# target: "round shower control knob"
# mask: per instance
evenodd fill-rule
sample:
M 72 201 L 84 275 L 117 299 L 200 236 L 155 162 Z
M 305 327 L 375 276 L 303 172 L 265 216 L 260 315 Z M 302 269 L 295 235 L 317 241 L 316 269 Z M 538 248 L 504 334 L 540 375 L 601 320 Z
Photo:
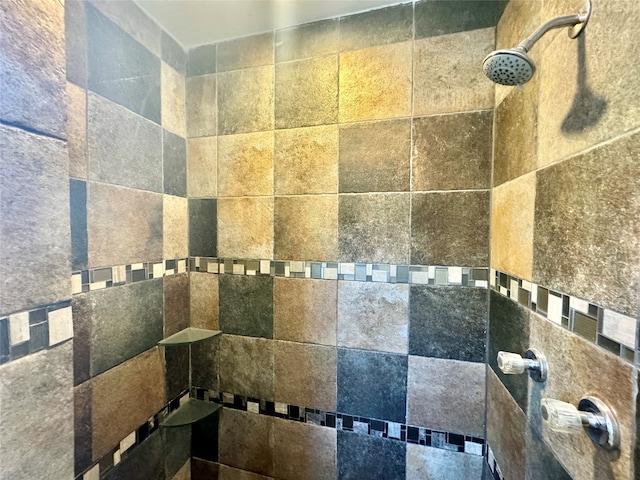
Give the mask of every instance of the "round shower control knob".
M 527 361 L 519 355 L 511 352 L 499 351 L 497 357 L 497 364 L 501 371 L 505 374 L 520 374 L 524 372 L 527 367 Z
M 542 417 L 549 425 L 551 429 L 562 432 L 571 432 L 582 429 L 583 424 L 581 415 L 577 408 L 572 404 L 549 398 L 545 398 L 541 400 L 541 413 Z

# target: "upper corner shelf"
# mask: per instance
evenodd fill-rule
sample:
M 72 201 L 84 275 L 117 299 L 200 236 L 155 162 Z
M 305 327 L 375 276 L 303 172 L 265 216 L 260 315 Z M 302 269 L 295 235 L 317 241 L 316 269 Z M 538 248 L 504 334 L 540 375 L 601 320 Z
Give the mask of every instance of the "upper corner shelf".
M 159 345 L 166 346 L 170 346 L 187 345 L 213 337 L 222 333 L 221 331 L 217 330 L 200 329 L 200 328 L 189 327 L 158 342 Z

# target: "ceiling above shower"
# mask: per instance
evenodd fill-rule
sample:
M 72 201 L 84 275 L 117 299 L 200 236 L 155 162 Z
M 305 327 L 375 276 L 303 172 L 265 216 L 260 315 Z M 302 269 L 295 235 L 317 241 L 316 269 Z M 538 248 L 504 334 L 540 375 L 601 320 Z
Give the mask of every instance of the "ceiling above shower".
M 409 3 L 404 0 L 135 0 L 138 5 L 185 48 L 222 41 L 228 39 L 241 37 L 318 20 L 336 17 L 401 3 Z

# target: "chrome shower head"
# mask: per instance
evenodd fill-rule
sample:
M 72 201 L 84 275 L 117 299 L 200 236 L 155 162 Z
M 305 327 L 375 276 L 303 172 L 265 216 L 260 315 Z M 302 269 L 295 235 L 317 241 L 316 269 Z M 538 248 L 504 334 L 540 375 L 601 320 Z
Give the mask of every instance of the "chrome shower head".
M 514 48 L 494 51 L 487 56 L 483 62 L 483 69 L 486 76 L 494 82 L 503 85 L 512 86 L 524 84 L 531 79 L 536 69 L 533 61 L 522 49 Z

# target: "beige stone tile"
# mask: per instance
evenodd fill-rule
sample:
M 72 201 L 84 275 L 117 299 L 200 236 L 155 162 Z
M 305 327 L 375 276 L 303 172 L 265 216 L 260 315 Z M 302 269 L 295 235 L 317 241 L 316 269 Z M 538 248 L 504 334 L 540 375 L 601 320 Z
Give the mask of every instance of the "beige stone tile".
M 573 478 L 628 478 L 633 459 L 633 446 L 629 440 L 634 434 L 636 374 L 631 365 L 538 315 L 531 314 L 530 344 L 543 351 L 548 361 L 550 374 L 544 384 L 530 382 L 529 405 L 529 420 L 536 430 L 541 431 L 543 438 Z M 594 447 L 588 436 L 584 434 L 567 435 L 552 431 L 540 417 L 540 399 L 547 397 L 577 405 L 580 399 L 586 395 L 595 396 L 604 401 L 614 411 L 619 424 L 621 439 L 620 457 L 615 461 L 610 461 L 605 451 Z
M 185 81 L 184 77 L 164 62 L 161 62 L 161 116 L 163 128 L 183 138 L 187 136 L 186 125 L 186 109 L 185 86 Z
M 566 35 L 558 35 L 545 51 L 539 64 L 540 93 L 538 127 L 539 166 L 543 166 L 638 127 L 640 120 L 640 86 L 637 80 L 640 75 L 640 63 L 629 60 L 637 57 L 636 46 L 639 36 L 637 26 L 640 21 L 640 7 L 636 2 L 602 2 L 598 5 L 584 32 L 577 40 L 568 39 Z
M 164 363 L 160 349 L 154 348 L 109 370 L 93 379 L 92 413 L 93 459 L 96 460 L 100 458 L 154 414 L 165 404 L 165 376 Z
M 315 260 L 336 260 L 338 251 L 338 241 L 337 237 L 338 225 L 338 195 L 324 196 L 311 196 L 276 197 L 274 201 L 274 255 L 276 259 Z
M 190 326 L 190 318 L 189 314 L 190 302 L 189 286 L 190 280 L 189 273 L 182 273 L 182 274 L 166 276 L 163 280 L 163 292 L 164 296 L 163 301 L 164 312 L 163 317 L 163 337 L 168 337 Z
M 337 357 L 337 351 L 335 347 L 279 341 L 275 341 L 275 401 L 334 411 L 336 407 Z
M 338 346 L 407 354 L 408 352 L 409 285 L 378 284 L 348 281 L 340 281 L 338 288 L 338 305 L 337 342 Z
M 311 279 L 296 279 L 275 277 L 274 286 L 274 319 L 275 325 L 274 338 L 281 340 L 329 345 L 336 345 L 336 322 L 337 282 Z
M 274 217 L 273 210 L 273 199 L 265 197 L 249 197 L 245 198 L 223 198 L 218 200 L 218 257 L 255 258 L 269 259 L 273 257 L 273 221 Z
M 275 190 L 275 195 L 287 195 L 329 193 L 336 193 L 338 180 L 338 125 L 321 126 L 286 130 L 279 130 L 275 132 L 275 150 L 274 154 Z
M 220 463 L 251 472 L 273 476 L 273 417 L 261 415 L 230 409 L 223 409 L 220 418 L 219 436 L 225 440 L 220 443 L 219 451 L 220 457 Z M 226 478 L 237 480 L 257 480 L 258 476 L 242 474 L 242 477 L 229 472 L 224 474 Z
M 167 259 L 184 258 L 188 256 L 188 203 L 186 198 L 171 196 L 173 195 L 163 195 L 163 258 Z
M 216 87 L 217 89 L 218 79 L 215 74 L 210 74 L 193 77 L 189 77 L 185 81 L 186 113 L 186 126 L 187 136 L 190 138 L 216 135 L 218 117 L 217 113 L 218 109 Z
M 494 47 L 494 27 L 427 38 L 415 42 L 414 54 L 413 91 L 413 115 L 424 115 L 486 109 L 492 108 L 494 101 L 493 83 L 485 77 L 481 67 L 481 61 Z
M 536 176 L 535 172 L 493 189 L 491 208 L 491 230 L 492 234 L 491 247 L 491 267 L 530 281 L 532 277 L 533 249 L 533 241 L 534 231 L 533 227 L 536 189 Z
M 274 32 L 270 32 L 261 34 L 248 36 L 217 43 L 217 50 L 216 63 L 217 71 L 221 72 L 265 65 L 272 65 L 274 62 Z
M 70 176 L 75 178 L 86 179 L 87 175 L 87 133 L 86 100 L 86 90 L 67 81 L 67 121 L 66 125 L 67 133 L 67 143 L 69 159 L 69 172 Z
M 249 68 L 218 74 L 218 135 L 226 135 L 269 130 L 273 129 L 274 121 L 274 65 Z
M 212 274 L 196 272 L 190 272 L 190 309 L 191 327 L 219 330 L 219 276 Z
M 337 434 L 335 429 L 289 421 L 284 419 L 274 418 L 274 475 L 284 480 L 332 480 L 336 478 L 336 464 Z
M 236 335 L 223 334 L 220 338 L 219 369 L 220 387 L 221 391 L 261 399 L 274 400 L 274 344 L 273 340 Z
M 201 137 L 197 138 L 188 139 L 187 144 L 187 194 L 189 197 L 202 198 L 212 198 L 217 196 L 217 137 Z
M 407 392 L 407 408 L 408 424 L 424 426 L 437 430 L 442 430 L 480 437 L 484 436 L 485 386 L 485 366 L 481 363 L 477 363 L 416 356 L 409 356 Z
M 340 65 L 339 86 L 340 90 L 339 117 L 340 122 L 345 122 L 389 118 L 406 116 L 411 113 L 411 75 L 412 42 L 405 42 L 386 46 L 382 46 L 342 53 L 340 57 Z
M 338 116 L 338 55 L 331 55 L 303 60 L 277 64 L 275 70 L 275 128 L 291 128 L 336 123 Z
M 273 195 L 273 163 L 274 135 L 272 131 L 223 136 L 218 137 L 218 193 L 220 197 L 260 195 Z

